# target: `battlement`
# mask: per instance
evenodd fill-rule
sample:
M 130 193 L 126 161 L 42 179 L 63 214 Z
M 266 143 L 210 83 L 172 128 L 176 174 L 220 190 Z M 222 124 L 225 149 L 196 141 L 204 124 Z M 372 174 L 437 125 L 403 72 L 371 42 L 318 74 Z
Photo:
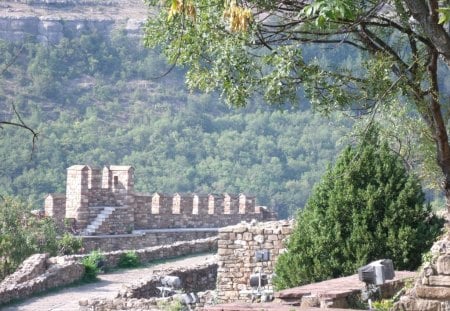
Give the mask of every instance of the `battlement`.
M 244 194 L 196 194 L 182 193 L 168 194 L 157 192 L 150 194 L 140 194 L 134 192 L 134 168 L 130 166 L 106 166 L 102 169 L 96 168 L 86 165 L 75 165 L 67 168 L 67 178 L 66 195 L 49 194 L 45 201 L 45 211 L 47 216 L 53 217 L 58 224 L 62 224 L 65 218 L 72 219 L 76 224 L 77 229 L 87 235 L 98 234 L 107 234 L 128 233 L 134 230 L 173 228 L 216 228 L 254 219 L 259 220 L 271 220 L 275 218 L 273 213 L 264 207 L 256 206 L 256 197 Z

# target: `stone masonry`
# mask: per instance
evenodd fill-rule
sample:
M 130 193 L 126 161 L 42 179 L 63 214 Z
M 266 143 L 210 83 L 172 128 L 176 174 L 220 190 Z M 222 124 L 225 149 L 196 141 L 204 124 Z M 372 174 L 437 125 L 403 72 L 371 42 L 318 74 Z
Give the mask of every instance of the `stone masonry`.
M 219 303 L 239 301 L 250 301 L 246 295 L 241 295 L 241 291 L 251 289 L 249 285 L 249 279 L 251 274 L 258 273 L 261 267 L 264 273 L 269 275 L 273 273 L 274 265 L 279 255 L 283 251 L 285 247 L 284 243 L 292 231 L 293 226 L 293 222 L 284 220 L 260 223 L 254 222 L 248 223 L 244 223 L 219 229 L 218 252 L 217 298 Z M 255 257 L 255 250 L 268 250 L 270 253 L 270 258 L 268 262 L 256 262 Z
M 415 286 L 410 289 L 407 294 L 401 297 L 399 302 L 394 306 L 393 310 L 398 311 L 402 310 L 407 311 L 419 310 L 424 311 L 446 311 L 450 310 L 450 240 L 447 232 L 444 237 L 435 243 L 431 249 L 431 256 L 430 261 L 425 263 L 420 269 L 419 277 L 416 279 Z
M 46 216 L 52 217 L 60 227 L 67 221 L 76 225 L 71 229 L 86 235 L 129 234 L 136 230 L 141 230 L 175 228 L 217 228 L 238 223 L 243 220 L 248 221 L 255 219 L 259 221 L 275 219 L 275 215 L 264 207 L 257 206 L 255 197 L 243 194 L 235 195 L 226 193 L 222 195 L 207 194 L 186 194 L 178 193 L 171 195 L 157 192 L 152 195 L 148 194 L 139 194 L 134 192 L 134 168 L 130 166 L 105 166 L 102 170 L 85 165 L 75 165 L 67 168 L 67 185 L 65 194 L 49 194 L 45 200 L 45 212 Z
M 30 295 L 48 290 L 57 287 L 67 285 L 81 279 L 84 273 L 84 269 L 83 265 L 74 259 L 69 257 L 55 257 L 49 258 L 49 254 L 36 254 L 31 256 L 23 262 L 16 272 L 4 279 L 0 284 L 0 306 L 13 300 L 22 299 Z

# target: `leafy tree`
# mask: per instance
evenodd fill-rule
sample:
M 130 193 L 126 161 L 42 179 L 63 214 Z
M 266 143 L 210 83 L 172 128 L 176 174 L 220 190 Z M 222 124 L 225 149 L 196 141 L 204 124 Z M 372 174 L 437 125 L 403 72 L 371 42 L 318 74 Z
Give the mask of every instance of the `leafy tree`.
M 190 87 L 208 91 L 219 89 L 226 101 L 237 106 L 245 105 L 249 98 L 256 94 L 262 94 L 268 102 L 276 104 L 292 103 L 296 105 L 305 93 L 315 108 L 323 112 L 350 108 L 355 114 L 369 113 L 373 115 L 382 111 L 379 106 L 387 107 L 396 102 L 408 107 L 409 115 L 419 114 L 427 132 L 417 135 L 434 143 L 432 149 L 443 178 L 442 185 L 450 210 L 450 147 L 446 125 L 448 121 L 448 97 L 450 90 L 441 82 L 443 76 L 450 68 L 450 39 L 448 27 L 444 27 L 448 19 L 447 1 L 429 0 L 409 0 L 359 1 L 353 0 L 283 1 L 251 0 L 247 1 L 225 0 L 176 0 L 161 2 L 157 0 L 146 0 L 150 7 L 158 7 L 159 16 L 148 18 L 146 41 L 147 46 L 162 46 L 170 62 L 189 66 L 186 81 Z M 339 56 L 331 62 L 319 60 L 318 52 L 322 47 Z
M 45 252 L 55 255 L 57 247 L 55 226 L 50 219 L 39 219 L 30 213 L 29 208 L 23 202 L 9 198 L 0 199 L 0 279 L 4 278 L 5 276 L 14 271 L 17 266 L 27 257 L 34 253 Z
M 395 268 L 412 270 L 418 267 L 421 261 L 421 253 L 429 249 L 434 239 L 440 231 L 442 220 L 431 214 L 430 205 L 425 203 L 425 198 L 418 180 L 414 175 L 407 172 L 398 156 L 391 152 L 386 143 L 379 142 L 374 131 L 370 130 L 367 137 L 359 146 L 346 148 L 333 167 L 329 169 L 310 197 L 304 210 L 298 212 L 296 225 L 287 247 L 287 252 L 280 256 L 276 266 L 276 284 L 278 288 L 290 287 L 305 283 L 352 274 L 361 266 L 373 260 L 384 258 L 389 258 L 393 260 Z

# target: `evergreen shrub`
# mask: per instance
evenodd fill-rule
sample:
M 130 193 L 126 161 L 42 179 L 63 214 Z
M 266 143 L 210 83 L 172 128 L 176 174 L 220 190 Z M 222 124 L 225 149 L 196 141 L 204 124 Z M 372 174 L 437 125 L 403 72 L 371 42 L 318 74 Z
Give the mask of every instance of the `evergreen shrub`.
M 444 221 L 432 214 L 430 204 L 426 203 L 424 193 L 417 177 L 406 170 L 401 159 L 391 151 L 386 143 L 380 142 L 376 129 L 371 129 L 367 134 L 365 140 L 355 147 L 350 146 L 343 151 L 333 168 L 329 168 L 321 181 L 314 189 L 304 209 L 298 212 L 294 230 L 288 242 L 287 251 L 280 256 L 275 267 L 276 276 L 274 280 L 275 286 L 280 289 L 352 274 L 356 272 L 357 268 L 377 259 L 388 258 L 393 260 L 395 270 L 414 270 L 420 265 L 422 253 L 428 250 L 439 233 Z

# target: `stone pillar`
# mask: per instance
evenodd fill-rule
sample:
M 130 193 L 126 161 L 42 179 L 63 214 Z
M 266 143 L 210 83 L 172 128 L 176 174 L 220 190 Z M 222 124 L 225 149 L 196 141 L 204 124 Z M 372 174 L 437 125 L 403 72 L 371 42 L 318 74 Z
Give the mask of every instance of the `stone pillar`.
M 208 214 L 209 206 L 209 204 L 208 195 L 202 194 L 195 194 L 193 198 L 193 209 L 192 213 L 194 214 L 203 215 L 203 216 Z
M 102 176 L 101 172 L 99 168 L 95 168 L 88 166 L 89 170 L 88 177 L 88 188 L 91 189 L 100 189 L 102 184 Z
M 50 194 L 45 198 L 44 205 L 45 216 L 53 219 L 56 225 L 59 230 L 64 230 L 64 220 L 66 212 L 66 198 L 65 194 L 60 194 L 54 193 Z
M 88 225 L 89 217 L 89 211 L 88 207 L 89 203 L 88 190 L 88 186 L 89 168 L 84 165 L 75 165 L 67 169 L 66 201 L 66 218 L 72 218 L 76 220 L 77 227 L 80 229 L 84 229 Z
M 111 172 L 109 169 L 109 167 L 105 166 L 102 171 L 102 189 L 111 189 L 112 187 L 112 179 Z
M 172 214 L 180 214 L 181 212 L 181 195 L 177 193 L 173 196 L 172 210 Z
M 224 195 L 224 203 L 223 214 L 237 214 L 238 212 L 238 197 L 235 197 L 237 196 L 226 193 Z
M 250 196 L 241 193 L 239 196 L 239 206 L 238 213 L 241 214 L 252 213 L 256 212 L 255 209 L 255 201 L 256 201 L 254 196 Z

